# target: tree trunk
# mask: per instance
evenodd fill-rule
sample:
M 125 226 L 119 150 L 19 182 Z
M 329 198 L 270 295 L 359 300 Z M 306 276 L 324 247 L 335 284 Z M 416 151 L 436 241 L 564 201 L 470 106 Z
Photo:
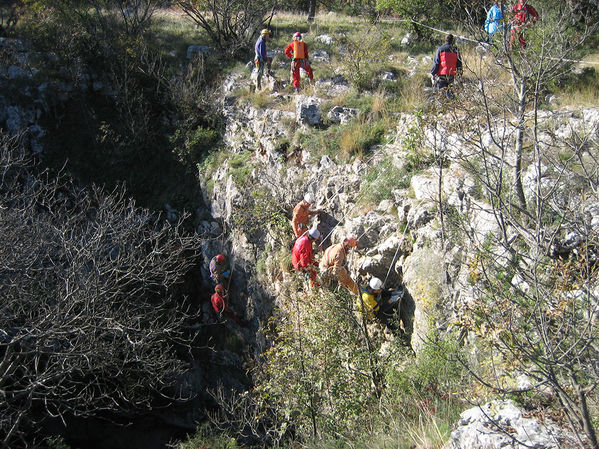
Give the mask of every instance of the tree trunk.
M 526 102 L 525 91 L 526 79 L 524 78 L 520 80 L 518 92 L 518 114 L 517 119 L 518 123 L 516 133 L 515 155 L 514 180 L 516 192 L 520 208 L 524 213 L 526 210 L 526 201 L 523 189 L 522 180 L 522 161 L 524 132 L 525 110 Z
M 316 0 L 309 0 L 309 4 L 308 15 L 307 19 L 309 24 L 310 23 L 314 21 L 314 20 L 316 9 Z

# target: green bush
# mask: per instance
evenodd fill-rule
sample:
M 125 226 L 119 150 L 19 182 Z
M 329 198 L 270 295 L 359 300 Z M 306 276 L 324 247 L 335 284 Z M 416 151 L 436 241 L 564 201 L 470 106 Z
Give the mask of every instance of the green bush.
M 376 205 L 381 201 L 385 199 L 389 199 L 393 198 L 392 191 L 396 189 L 405 188 L 409 187 L 410 177 L 408 173 L 394 164 L 391 157 L 388 157 L 379 163 L 374 165 L 366 174 L 363 182 L 360 187 L 360 193 L 361 203 L 365 205 Z
M 194 167 L 202 158 L 204 154 L 213 149 L 219 139 L 218 133 L 215 130 L 201 126 L 196 127 L 198 128 L 187 130 L 181 129 L 177 129 L 175 133 L 171 138 L 171 142 L 173 145 L 173 151 L 179 161 L 187 166 Z
M 186 440 L 176 445 L 174 449 L 198 449 L 202 448 L 219 449 L 237 449 L 239 447 L 235 439 L 221 432 L 217 432 L 211 428 L 209 424 L 203 423 L 197 430 L 195 434 L 191 436 Z

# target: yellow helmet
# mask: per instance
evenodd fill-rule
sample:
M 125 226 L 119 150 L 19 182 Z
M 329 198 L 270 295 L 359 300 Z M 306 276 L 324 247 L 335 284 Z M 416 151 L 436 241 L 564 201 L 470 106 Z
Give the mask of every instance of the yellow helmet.
M 271 34 L 269 29 L 264 28 L 266 29 L 262 29 L 260 33 L 260 36 L 269 35 Z

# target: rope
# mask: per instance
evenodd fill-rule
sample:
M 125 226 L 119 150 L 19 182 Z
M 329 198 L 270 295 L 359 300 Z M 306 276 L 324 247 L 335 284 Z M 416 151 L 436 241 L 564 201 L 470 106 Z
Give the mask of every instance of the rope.
M 343 214 L 341 220 L 338 220 L 336 224 L 332 227 L 328 234 L 322 239 L 320 244 L 318 245 L 317 249 L 319 249 L 327 238 L 332 234 L 334 230 L 347 216 L 356 206 L 358 204 L 354 203 L 354 205 Z M 365 161 L 363 166 L 358 170 L 358 174 L 367 167 L 368 167 L 370 162 L 379 154 L 375 152 L 372 156 Z M 328 201 L 328 202 L 332 201 L 336 196 L 338 196 L 341 191 L 342 190 L 338 190 Z M 389 139 L 385 145 L 391 143 L 392 139 Z M 364 235 L 365 231 L 360 237 Z

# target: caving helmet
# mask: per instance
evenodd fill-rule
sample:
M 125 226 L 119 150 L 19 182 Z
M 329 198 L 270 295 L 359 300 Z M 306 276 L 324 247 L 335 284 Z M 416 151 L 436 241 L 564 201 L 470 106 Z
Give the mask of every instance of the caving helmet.
M 219 293 L 223 293 L 224 291 L 224 286 L 221 284 L 217 284 L 215 287 L 215 292 Z
M 320 233 L 318 229 L 314 228 L 312 230 L 311 228 L 308 232 L 309 237 L 315 240 L 319 238 L 320 237 Z
M 343 242 L 346 245 L 350 247 L 357 247 L 357 242 L 355 238 L 353 237 L 346 237 Z
M 302 34 L 300 32 L 296 32 L 293 36 L 294 39 L 301 40 L 302 38 Z
M 369 285 L 372 290 L 378 290 L 382 289 L 383 283 L 379 278 L 375 277 L 374 277 L 370 280 Z
M 219 253 L 216 257 L 216 262 L 221 264 L 225 262 L 226 259 L 224 255 L 220 254 Z
M 310 193 L 306 193 L 304 197 L 304 201 L 310 204 L 313 204 L 314 202 L 314 198 L 312 194 Z

